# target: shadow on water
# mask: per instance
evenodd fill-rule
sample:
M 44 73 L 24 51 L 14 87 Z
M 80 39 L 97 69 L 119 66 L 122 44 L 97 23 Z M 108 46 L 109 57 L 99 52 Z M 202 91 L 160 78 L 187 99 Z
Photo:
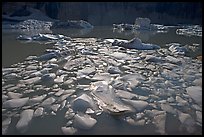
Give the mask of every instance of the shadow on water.
M 97 123 L 96 124 L 92 129 L 88 130 L 78 130 L 80 131 L 76 134 L 79 135 L 89 135 L 87 134 L 96 135 L 139 135 L 144 134 L 148 135 L 153 134 L 158 134 L 153 131 L 155 130 L 153 126 L 149 125 L 143 126 L 144 127 L 138 126 L 132 126 L 128 124 L 128 123 L 123 120 L 122 119 L 121 117 L 107 114 L 107 113 L 104 112 L 95 119 L 97 119 Z
M 33 118 L 29 126 L 28 130 L 24 133 L 20 133 L 15 127 L 19 119 L 19 118 L 12 117 L 12 122 L 9 126 L 8 131 L 9 135 L 62 135 L 63 133 L 61 131 L 61 127 L 67 123 L 69 121 L 64 118 L 65 112 L 68 110 L 66 109 L 62 109 L 62 110 L 56 113 L 56 115 L 49 115 L 41 117 L 37 117 Z

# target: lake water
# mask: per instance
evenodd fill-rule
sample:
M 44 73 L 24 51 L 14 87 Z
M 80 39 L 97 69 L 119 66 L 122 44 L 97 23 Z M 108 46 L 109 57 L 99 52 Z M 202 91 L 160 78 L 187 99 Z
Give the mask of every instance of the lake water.
M 139 37 L 144 43 L 149 43 L 156 44 L 162 47 L 165 47 L 165 44 L 172 43 L 179 43 L 183 45 L 190 44 L 188 45 L 196 44 L 200 44 L 196 52 L 189 53 L 187 56 L 194 58 L 199 55 L 202 55 L 202 37 L 192 36 L 176 35 L 176 27 L 169 28 L 169 31 L 166 33 L 159 33 L 141 32 L 133 33 L 129 32 L 125 33 L 120 33 L 111 29 L 113 28 L 109 27 L 96 27 L 92 30 L 84 31 L 86 30 L 75 30 L 77 29 L 63 30 L 64 29 L 53 30 L 52 34 L 62 34 L 71 37 L 81 37 L 88 38 L 92 37 L 97 38 L 116 38 L 127 39 L 129 40 L 135 37 Z M 38 56 L 43 54 L 47 48 L 51 47 L 53 45 L 51 44 L 25 43 L 15 39 L 23 32 L 18 32 L 7 30 L 3 30 L 2 35 L 2 67 L 9 67 L 13 64 L 23 62 L 25 58 L 31 55 L 35 55 Z M 77 134 L 107 134 L 111 135 L 116 134 L 124 135 L 159 134 L 155 132 L 155 128 L 153 124 L 148 124 L 144 126 L 132 126 L 126 122 L 121 120 L 120 116 L 113 116 L 106 113 L 102 113 L 101 115 L 97 116 L 97 123 L 94 127 L 89 130 L 78 130 Z M 46 116 L 42 118 L 34 118 L 31 123 L 30 128 L 23 134 L 31 134 L 54 135 L 59 135 L 63 134 L 61 130 L 62 125 L 65 125 L 67 121 L 64 121 L 64 114 L 66 110 L 61 111 L 57 112 L 57 116 Z M 166 127 L 168 127 L 166 130 L 167 134 L 187 134 L 189 133 L 179 131 L 180 123 L 177 118 L 176 120 L 173 115 L 167 114 L 166 119 Z M 21 134 L 16 130 L 15 126 L 19 119 L 19 117 L 13 117 L 10 126 L 9 126 L 7 134 Z M 195 134 L 202 134 L 202 127 L 198 126 L 197 125 Z M 96 118 L 94 114 L 92 118 Z M 4 114 L 2 113 L 2 114 L 4 118 Z
M 129 40 L 135 37 L 139 37 L 144 43 L 149 43 L 156 44 L 162 47 L 165 47 L 165 44 L 174 42 L 179 43 L 183 45 L 189 44 L 190 45 L 194 43 L 200 44 L 198 49 L 193 53 L 192 53 L 188 56 L 190 56 L 194 57 L 202 54 L 202 37 L 192 36 L 190 37 L 182 35 L 177 35 L 176 32 L 176 27 L 172 28 L 166 33 L 153 33 L 146 31 L 135 33 L 130 32 L 126 32 L 120 33 L 116 31 L 114 32 L 112 28 L 113 27 L 109 27 L 105 26 L 106 27 L 96 27 L 92 30 L 82 30 L 72 29 L 68 30 L 66 29 L 62 29 L 54 30 L 53 33 L 56 34 L 62 34 L 71 37 L 83 37 L 88 38 L 92 37 L 97 38 L 116 38 L 127 39 Z M 24 33 L 6 30 L 2 30 L 2 65 L 3 67 L 7 67 L 11 65 L 12 64 L 20 62 L 30 55 L 41 55 L 45 50 L 45 49 L 50 47 L 50 45 L 44 45 L 33 43 L 23 43 L 19 41 L 16 40 L 17 36 Z M 30 32 L 25 33 L 23 34 L 29 34 Z

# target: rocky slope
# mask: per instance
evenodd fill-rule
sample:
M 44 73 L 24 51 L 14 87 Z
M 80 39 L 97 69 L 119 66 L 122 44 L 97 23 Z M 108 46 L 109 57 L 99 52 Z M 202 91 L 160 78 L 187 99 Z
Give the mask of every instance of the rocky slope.
M 111 25 L 114 23 L 119 23 L 124 22 L 129 23 L 133 23 L 137 17 L 146 17 L 151 19 L 152 23 L 158 23 L 168 25 L 174 25 L 179 23 L 192 24 L 202 24 L 202 8 L 201 3 L 185 2 L 181 3 L 175 2 L 142 2 L 138 3 L 134 2 L 91 2 L 93 3 L 87 2 L 68 2 L 64 3 L 56 2 L 40 2 L 36 3 L 32 2 L 4 2 L 2 7 L 3 7 L 2 13 L 12 15 L 20 15 L 15 12 L 24 6 L 31 7 L 41 10 L 44 13 L 51 18 L 55 19 L 66 20 L 78 20 L 82 19 L 87 21 L 94 25 Z M 26 14 L 25 12 L 22 14 Z

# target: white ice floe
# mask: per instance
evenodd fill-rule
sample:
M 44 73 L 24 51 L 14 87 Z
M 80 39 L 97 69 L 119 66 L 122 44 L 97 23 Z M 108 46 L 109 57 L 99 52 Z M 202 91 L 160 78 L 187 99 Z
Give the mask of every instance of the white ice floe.
M 191 96 L 194 101 L 200 105 L 202 104 L 202 88 L 199 86 L 192 86 L 187 88 L 186 89 L 187 93 Z
M 66 135 L 72 135 L 77 132 L 77 129 L 72 127 L 61 127 L 62 132 Z
M 33 116 L 36 117 L 42 116 L 44 111 L 44 108 L 42 107 L 38 107 L 40 108 L 37 108 L 34 112 Z
M 2 120 L 2 135 L 6 134 L 8 130 L 8 128 L 11 122 L 11 117 L 8 118 L 4 119 L 6 120 Z
M 156 128 L 156 132 L 157 132 L 163 135 L 164 134 L 166 134 L 166 113 L 161 113 L 163 114 L 156 115 L 153 120 L 153 122 L 155 125 L 157 129 Z
M 19 93 L 9 92 L 7 94 L 10 99 L 17 99 L 22 97 L 23 95 Z
M 176 43 L 171 43 L 166 45 L 170 47 L 168 48 L 173 54 L 180 55 L 185 55 L 187 50 L 185 47 L 181 47 L 180 45 L 182 44 Z
M 49 106 L 56 101 L 56 99 L 52 97 L 50 97 L 48 98 L 41 103 L 41 106 L 46 106 L 44 107 Z
M 26 132 L 26 130 L 27 130 L 30 123 L 33 117 L 33 114 L 34 110 L 30 109 L 26 109 L 28 110 L 24 110 L 20 115 L 20 119 L 17 124 L 16 126 L 17 130 L 21 132 L 22 133 Z
M 189 116 L 189 114 L 178 111 L 179 117 L 179 119 L 182 124 L 182 126 L 186 128 L 187 132 L 192 133 L 195 131 L 195 121 L 191 116 L 190 114 Z
M 129 104 L 134 107 L 137 111 L 141 111 L 145 109 L 148 105 L 148 103 L 146 101 L 136 100 L 122 99 L 123 101 Z
M 133 39 L 127 42 L 126 41 L 122 41 L 114 40 L 115 41 L 111 44 L 114 46 L 118 46 L 123 47 L 129 49 L 144 50 L 153 50 L 160 49 L 160 46 L 153 44 L 146 43 L 142 43 L 142 41 L 138 38 L 133 38 Z
M 24 106 L 28 101 L 29 99 L 29 97 L 25 97 L 27 98 L 13 99 L 9 100 L 5 102 L 4 102 L 2 106 L 4 107 L 2 108 L 15 108 Z
M 86 114 L 81 115 L 83 114 L 76 114 L 74 117 L 74 124 L 75 126 L 80 128 L 83 129 L 91 129 L 97 122 L 97 120 Z
M 87 109 L 88 108 L 96 109 L 96 107 L 95 103 L 92 98 L 88 95 L 84 93 L 85 94 L 83 94 L 75 99 L 73 100 L 72 105 L 73 110 L 78 111 L 80 111 L 85 112 Z
M 176 31 L 176 34 L 180 35 L 193 36 L 198 36 L 202 37 L 202 26 L 196 25 L 191 25 L 187 26 L 183 26 L 182 28 L 178 28 Z
M 198 122 L 202 125 L 202 112 L 198 111 L 196 111 L 196 118 Z
M 93 82 L 90 88 L 92 91 L 94 97 L 98 99 L 97 100 L 99 105 L 100 106 L 112 114 L 118 114 L 127 112 L 131 112 L 133 111 L 132 108 L 122 103 L 119 99 L 116 94 L 113 90 L 112 86 L 108 85 L 109 84 L 105 81 L 103 81 Z

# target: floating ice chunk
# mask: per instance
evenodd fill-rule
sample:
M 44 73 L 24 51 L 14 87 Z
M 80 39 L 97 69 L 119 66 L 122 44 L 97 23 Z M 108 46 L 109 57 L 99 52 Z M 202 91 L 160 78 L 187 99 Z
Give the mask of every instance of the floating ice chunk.
M 33 114 L 34 110 L 30 109 L 26 110 L 24 110 L 20 115 L 20 119 L 17 124 L 16 126 L 17 130 L 21 132 L 22 133 L 23 133 L 27 130 L 30 123 L 33 117 Z
M 32 40 L 32 37 L 30 36 L 24 35 L 20 35 L 15 39 L 19 40 L 23 40 L 30 41 Z
M 37 56 L 37 60 L 42 61 L 47 61 L 53 58 L 57 58 L 59 55 L 60 54 L 56 52 L 52 52 L 50 53 L 49 53 L 42 55 L 38 57 Z
M 75 126 L 80 128 L 83 129 L 91 129 L 97 122 L 95 119 L 90 116 L 86 114 L 81 115 L 83 114 L 76 114 L 74 117 L 74 124 Z
M 181 77 L 173 71 L 167 69 L 163 69 L 162 73 L 161 71 L 161 76 L 167 80 L 176 80 Z
M 72 59 L 74 60 L 69 59 L 65 64 L 63 68 L 66 70 L 71 70 L 75 67 L 79 66 L 81 64 L 85 61 L 85 58 L 78 58 L 76 59 Z
M 176 100 L 178 103 L 178 105 L 183 106 L 188 104 L 188 102 L 179 96 L 176 96 Z
M 65 106 L 67 102 L 67 100 L 65 100 L 61 102 L 61 106 L 60 106 L 59 110 L 62 110 Z
M 195 86 L 199 86 L 202 87 L 202 78 L 198 78 L 200 79 L 195 79 L 193 82 L 193 83 Z
M 40 81 L 40 77 L 33 77 L 35 78 L 31 78 L 24 80 L 20 80 L 20 83 L 27 84 L 34 84 L 39 82 Z
M 19 93 L 9 92 L 7 94 L 9 98 L 13 99 L 17 99 L 22 97 L 23 95 Z
M 55 83 L 63 83 L 64 81 L 64 77 L 67 75 L 60 75 L 62 76 L 57 76 L 54 80 Z
M 58 96 L 60 96 L 65 93 L 63 92 L 66 90 L 59 89 L 58 92 L 57 92 L 53 95 Z
M 75 114 L 71 108 L 68 108 L 67 112 L 65 114 L 65 118 L 68 119 L 72 119 L 75 115 Z
M 196 111 L 196 117 L 198 122 L 202 124 L 202 112 L 198 111 Z
M 30 65 L 26 67 L 26 70 L 37 70 L 38 68 L 38 66 L 34 65 Z
M 150 50 L 159 49 L 160 47 L 160 46 L 153 44 L 146 43 L 142 43 L 142 41 L 138 38 L 133 38 L 133 39 L 127 42 L 122 41 L 118 41 L 116 40 L 111 44 L 114 46 L 118 46 L 130 49 L 143 50 Z
M 70 79 L 66 80 L 63 84 L 63 86 L 67 86 L 71 85 L 74 81 L 73 79 Z
M 64 100 L 75 92 L 75 90 L 70 90 L 71 92 L 64 95 L 63 94 L 58 98 L 57 102 L 61 102 L 64 101 Z
M 107 69 L 110 74 L 121 74 L 122 73 L 118 67 L 111 66 L 110 65 Z
M 95 73 L 95 67 L 88 68 L 87 66 L 87 68 L 83 68 L 83 69 L 78 71 L 77 75 L 79 76 L 86 75 L 91 75 Z
M 81 52 L 82 55 L 97 55 L 99 54 L 88 49 L 82 49 Z
M 4 76 L 5 79 L 10 79 L 8 80 L 12 79 L 16 79 L 20 77 L 15 73 L 11 73 Z
M 127 117 L 126 120 L 129 124 L 136 126 L 144 126 L 145 124 L 145 120 L 144 119 L 138 120 L 137 121 L 129 117 Z
M 41 77 L 42 75 L 41 71 L 36 71 L 38 72 L 34 72 L 29 75 L 31 77 Z
M 55 112 L 57 112 L 60 107 L 60 104 L 55 104 L 51 106 L 51 109 Z
M 145 113 L 149 116 L 153 118 L 154 117 L 161 114 L 166 113 L 165 111 L 162 111 L 154 109 L 152 110 L 145 110 Z
M 126 103 L 127 103 L 134 107 L 134 109 L 135 107 L 137 111 L 141 111 L 145 109 L 148 105 L 148 103 L 146 101 L 136 100 L 122 99 L 120 100 L 122 100 Z
M 99 105 L 100 106 L 112 114 L 120 114 L 126 112 L 131 112 L 133 111 L 132 108 L 122 103 L 113 90 L 112 86 L 111 86 L 105 81 L 103 81 L 93 82 L 90 88 L 91 89 L 94 96 L 96 98 Z
M 50 63 L 48 64 L 47 64 L 44 66 L 43 67 L 55 69 L 58 69 L 59 67 L 59 65 L 54 63 Z M 53 59 L 57 59 L 56 58 L 52 58 L 50 61 Z
M 43 114 L 44 108 L 42 107 L 40 107 L 36 109 L 33 116 L 36 117 L 42 116 Z
M 136 88 L 136 86 L 137 88 L 140 83 L 138 80 L 130 80 L 132 81 L 127 81 L 128 85 L 128 89 L 129 88 L 132 90 Z
M 9 100 L 3 103 L 3 108 L 15 108 L 24 106 L 28 101 L 29 99 L 29 97 L 25 97 L 27 98 L 13 99 Z
M 39 32 L 39 34 L 32 37 L 33 40 L 39 40 L 37 41 L 46 40 L 58 40 L 57 36 L 52 34 L 40 34 Z
M 180 47 L 180 44 L 178 43 L 171 43 L 166 45 L 170 46 L 169 49 L 173 54 L 185 55 L 186 49 L 185 47 Z
M 130 81 L 130 82 L 134 80 L 142 81 L 145 80 L 145 77 L 138 73 L 133 73 L 131 74 L 127 74 L 123 76 L 120 78 L 119 79 L 123 81 Z
M 135 125 L 135 120 L 132 118 L 128 116 L 128 117 L 125 118 L 126 121 L 131 125 Z
M 183 27 L 176 30 L 176 34 L 180 35 L 193 36 L 191 35 L 198 36 L 202 37 L 202 26 L 196 25 L 190 25 L 186 26 L 181 26 Z
M 3 95 L 2 93 L 2 102 L 5 102 L 8 98 L 8 96 L 7 95 Z
M 156 115 L 153 120 L 153 122 L 157 128 L 156 132 L 160 133 L 161 134 L 166 134 L 165 128 L 166 130 L 166 123 L 165 125 L 166 121 L 166 113 L 161 113 L 163 114 Z
M 144 126 L 145 124 L 145 119 L 141 119 L 141 120 L 136 121 L 135 124 L 137 126 Z
M 111 77 L 109 73 L 102 73 L 98 74 L 99 73 L 95 74 L 92 78 L 91 77 L 92 81 L 107 81 L 107 82 L 111 81 Z
M 72 135 L 77 132 L 77 129 L 76 129 L 72 127 L 61 127 L 62 132 L 66 135 Z
M 200 105 L 202 104 L 202 88 L 199 86 L 192 86 L 187 88 L 186 89 L 187 93 L 189 94 L 194 101 Z
M 179 117 L 179 119 L 182 124 L 182 126 L 186 127 L 186 128 L 189 133 L 193 133 L 195 130 L 195 122 L 193 118 L 188 114 L 178 111 Z
M 170 103 L 175 101 L 173 97 L 170 97 L 166 99 L 168 100 L 166 101 L 170 102 Z
M 146 55 L 145 59 L 143 60 L 150 62 L 160 62 L 160 63 L 164 60 L 160 57 L 158 57 L 151 55 Z
M 86 94 L 85 93 L 83 94 L 77 98 L 73 100 L 75 101 L 72 102 L 72 106 L 73 110 L 78 111 L 80 111 L 85 112 L 87 108 L 91 107 L 91 108 L 95 109 L 95 107 L 96 107 L 94 102 L 92 98 Z
M 89 114 L 93 114 L 94 112 L 91 108 L 87 108 L 86 112 L 84 113 Z
M 21 35 L 16 38 L 19 40 L 23 40 L 27 42 L 39 42 L 41 45 L 42 41 L 47 43 L 44 44 L 46 44 L 56 42 L 58 39 L 58 41 L 62 40 L 61 41 L 65 39 L 68 40 L 70 40 L 70 38 L 62 35 L 58 35 L 57 33 L 57 35 L 51 34 L 43 34 L 39 33 L 31 36 L 24 35 Z
M 116 90 L 116 95 L 119 97 L 128 99 L 132 99 L 134 97 L 138 97 L 138 95 L 133 93 L 127 92 L 129 91 L 120 90 Z
M 192 108 L 194 108 L 195 110 L 202 111 L 202 106 L 196 105 L 198 104 L 194 104 L 193 103 Z
M 43 82 L 47 82 L 45 83 L 49 82 L 53 82 L 56 76 L 56 74 L 54 73 L 48 73 L 50 74 L 45 74 L 41 77 L 41 81 Z
M 131 59 L 129 55 L 125 53 L 117 52 L 113 52 L 110 56 L 117 58 L 115 59 L 123 60 L 127 60 Z
M 118 39 L 105 39 L 105 41 L 112 43 L 116 40 L 120 42 L 122 41 L 123 42 L 128 42 L 128 40 Z
M 2 121 L 2 133 L 3 135 L 6 134 L 10 123 L 11 123 L 11 118 L 9 117 L 10 118 L 6 118 L 6 119 Z
M 41 106 L 48 106 L 55 102 L 57 100 L 55 98 L 51 97 L 48 98 L 41 103 Z
M 173 107 L 166 103 L 167 104 L 162 103 L 161 105 L 161 109 L 169 113 L 175 114 L 176 116 L 177 112 Z
M 31 98 L 28 102 L 28 104 L 32 105 L 36 103 L 40 103 L 47 95 L 45 94 L 43 95 Z
M 165 57 L 165 59 L 172 63 L 177 64 L 181 64 L 181 60 L 172 56 L 169 56 Z

